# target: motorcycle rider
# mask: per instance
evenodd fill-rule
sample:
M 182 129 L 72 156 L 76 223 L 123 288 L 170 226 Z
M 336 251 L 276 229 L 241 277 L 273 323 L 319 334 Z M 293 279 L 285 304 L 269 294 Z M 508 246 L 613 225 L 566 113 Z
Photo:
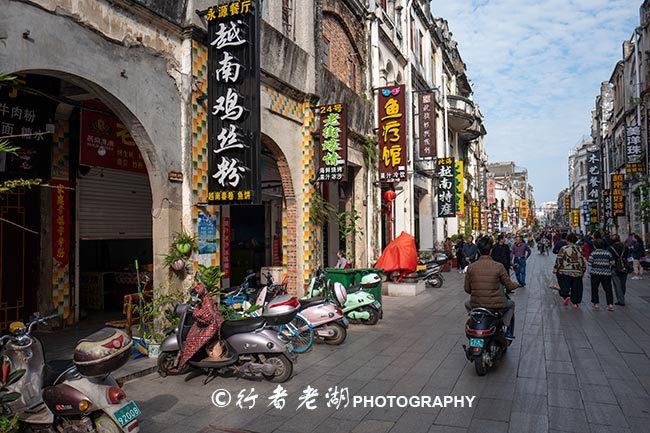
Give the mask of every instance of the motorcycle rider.
M 514 339 L 514 317 L 515 303 L 506 297 L 501 285 L 505 286 L 507 293 L 514 291 L 520 285 L 511 280 L 503 265 L 493 260 L 490 255 L 492 248 L 492 240 L 488 237 L 483 237 L 476 243 L 480 256 L 478 260 L 468 266 L 465 277 L 464 288 L 465 292 L 470 294 L 470 299 L 464 304 L 468 310 L 479 307 L 502 310 L 503 316 L 503 323 L 507 328 L 505 335 L 506 339 Z

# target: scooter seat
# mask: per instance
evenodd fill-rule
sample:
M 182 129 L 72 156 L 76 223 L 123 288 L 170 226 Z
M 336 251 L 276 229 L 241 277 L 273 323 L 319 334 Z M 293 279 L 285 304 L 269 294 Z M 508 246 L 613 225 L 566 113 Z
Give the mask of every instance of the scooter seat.
M 346 289 L 346 291 L 348 294 L 357 292 L 363 289 L 361 285 L 353 285 Z
M 301 311 L 307 308 L 327 302 L 327 299 L 323 297 L 312 297 L 314 298 L 302 299 L 299 300 L 300 304 L 299 311 Z
M 43 387 L 53 386 L 59 383 L 63 380 L 70 374 L 72 375 L 76 374 L 76 368 L 72 360 L 53 360 L 46 362 L 43 372 Z
M 240 319 L 242 320 L 225 321 L 221 326 L 220 335 L 221 333 L 221 338 L 226 339 L 234 335 L 243 333 L 252 332 L 263 327 L 266 321 L 265 317 L 251 317 L 253 318 Z

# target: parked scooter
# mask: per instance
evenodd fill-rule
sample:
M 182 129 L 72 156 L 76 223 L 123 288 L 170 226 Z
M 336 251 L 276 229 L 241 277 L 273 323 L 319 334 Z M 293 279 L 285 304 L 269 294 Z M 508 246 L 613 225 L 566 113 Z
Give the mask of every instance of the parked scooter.
M 294 355 L 290 354 L 291 349 L 272 327 L 288 323 L 296 316 L 300 304 L 296 298 L 289 297 L 269 304 L 261 316 L 237 320 L 227 320 L 221 325 L 220 336 L 226 342 L 230 356 L 223 360 L 215 360 L 208 357 L 206 351 L 201 351 L 188 362 L 189 366 L 207 372 L 206 382 L 216 374 L 237 373 L 245 375 L 260 376 L 272 382 L 283 383 L 292 377 Z M 182 352 L 185 348 L 185 341 L 194 321 L 193 310 L 201 301 L 194 296 L 188 303 L 181 304 L 175 309 L 180 318 L 178 328 L 162 342 L 158 364 L 158 371 L 161 376 L 175 374 Z M 213 302 L 210 297 L 204 302 Z M 186 373 L 186 368 L 179 373 Z
M 504 337 L 503 315 L 501 311 L 485 308 L 475 308 L 470 311 L 465 328 L 466 335 L 469 340 L 469 346 L 463 345 L 467 359 L 474 363 L 476 371 L 479 376 L 484 376 L 487 372 L 488 368 L 493 367 L 505 354 L 511 341 Z
M 9 404 L 11 411 L 18 414 L 22 426 L 28 431 L 72 433 L 83 432 L 109 433 L 124 432 L 139 432 L 138 417 L 142 412 L 133 401 L 128 400 L 124 391 L 110 374 L 125 364 L 131 355 L 132 341 L 123 331 L 110 328 L 103 329 L 81 340 L 74 351 L 74 361 L 62 360 L 45 363 L 42 343 L 31 334 L 35 326 L 42 324 L 58 316 L 43 317 L 36 315 L 33 321 L 26 324 L 15 322 L 10 325 L 10 333 L 0 338 L 2 362 L 2 371 L 8 371 L 5 379 L 12 383 L 8 387 L 8 391 L 20 393 L 20 397 Z
M 333 345 L 339 345 L 343 343 L 347 336 L 347 329 L 349 326 L 349 321 L 345 316 L 340 305 L 345 305 L 347 297 L 346 291 L 342 284 L 338 283 L 332 284 L 333 295 L 336 300 L 336 304 L 328 300 L 326 296 L 300 299 L 300 313 L 308 321 L 314 332 L 315 337 L 323 340 L 326 344 Z
M 407 282 L 411 282 L 424 281 L 427 287 L 432 288 L 440 288 L 444 283 L 444 278 L 442 274 L 442 267 L 449 259 L 447 255 L 443 253 L 439 253 L 430 259 L 419 258 L 418 264 L 416 272 L 407 275 L 400 281 Z M 390 276 L 392 281 L 396 281 L 400 276 L 400 272 L 395 272 Z
M 370 293 L 364 290 L 364 287 L 374 286 L 381 281 L 381 277 L 375 273 L 371 273 L 362 277 L 361 284 L 352 286 L 346 290 L 346 301 L 344 305 L 339 305 L 350 323 L 359 324 L 376 325 L 383 315 L 381 303 Z M 310 298 L 324 296 L 337 303 L 337 300 L 333 289 L 334 284 L 341 284 L 327 280 L 325 272 L 319 269 L 315 277 L 313 277 L 307 290 L 307 297 Z

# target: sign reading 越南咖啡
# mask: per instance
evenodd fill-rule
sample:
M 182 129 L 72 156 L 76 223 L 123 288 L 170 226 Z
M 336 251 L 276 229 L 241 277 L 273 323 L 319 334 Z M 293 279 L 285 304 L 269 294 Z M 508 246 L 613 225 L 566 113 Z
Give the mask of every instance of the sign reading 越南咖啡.
M 624 192 L 624 175 L 619 173 L 611 174 L 611 184 L 612 217 L 626 216 L 626 202 Z
M 438 158 L 436 161 L 436 172 L 438 180 L 437 187 L 437 216 L 443 218 L 453 217 L 456 215 L 455 196 L 455 174 L 454 169 L 455 167 L 454 158 L 449 157 L 447 158 Z
M 320 143 L 319 162 L 318 181 L 343 181 L 347 180 L 347 109 L 345 104 L 337 103 L 320 107 Z
M 208 23 L 208 94 L 209 106 L 208 135 L 209 163 L 208 202 L 215 204 L 250 204 L 260 202 L 260 123 L 259 0 L 239 0 L 219 3 L 203 13 Z
M 436 156 L 436 111 L 435 94 L 431 92 L 419 93 L 418 105 L 419 137 L 419 154 L 420 158 L 431 158 Z
M 393 86 L 380 88 L 378 95 L 378 121 L 379 129 L 378 133 L 379 149 L 379 170 L 380 180 L 384 182 L 391 182 L 400 181 L 406 179 L 407 169 L 406 138 L 405 91 L 404 85 Z

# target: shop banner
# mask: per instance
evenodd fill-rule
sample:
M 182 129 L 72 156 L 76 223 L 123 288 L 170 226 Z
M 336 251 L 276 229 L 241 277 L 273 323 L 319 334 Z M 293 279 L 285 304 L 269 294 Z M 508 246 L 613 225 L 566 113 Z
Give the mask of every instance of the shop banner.
M 438 181 L 437 190 L 437 199 L 438 217 L 443 218 L 454 217 L 456 214 L 455 203 L 454 176 L 455 178 L 454 167 L 455 167 L 454 158 L 438 158 L 436 161 L 436 172 Z
M 599 149 L 595 149 L 587 152 L 587 200 L 591 202 L 598 202 L 600 195 L 600 191 L 602 187 L 601 162 L 601 153 Z
M 616 173 L 611 175 L 611 187 L 612 209 L 612 217 L 626 216 L 626 202 L 624 194 L 624 175 Z
M 405 121 L 405 88 L 403 84 L 396 86 L 379 88 L 378 98 L 379 152 L 380 150 L 379 172 L 381 181 L 388 182 L 400 181 L 406 179 L 407 171 L 406 137 L 407 133 Z
M 69 181 L 53 179 L 50 181 L 51 189 L 52 211 L 52 256 L 56 264 L 59 268 L 63 268 L 68 265 L 70 254 L 70 235 L 71 215 L 69 187 Z
M 579 209 L 573 209 L 571 213 L 572 218 L 571 219 L 571 227 L 576 228 L 580 227 L 580 213 Z
M 88 101 L 83 103 L 88 109 L 82 109 L 80 119 L 80 165 L 116 169 L 139 173 L 147 173 L 145 163 L 137 146 L 126 127 L 117 117 L 110 114 L 108 107 L 98 101 Z
M 455 182 L 454 186 L 455 192 L 455 197 L 456 215 L 462 217 L 464 213 L 464 168 L 462 160 L 457 160 L 454 165 L 455 169 Z
M 208 23 L 208 97 L 210 110 L 208 123 L 209 161 L 208 202 L 215 204 L 257 204 L 261 198 L 260 140 L 260 69 L 259 0 L 241 0 L 218 5 L 207 10 L 204 15 Z
M 472 219 L 471 217 L 472 225 L 472 230 L 476 232 L 480 230 L 480 220 L 481 218 L 480 205 L 479 201 L 475 200 L 474 199 L 471 203 Z
M 489 179 L 487 183 L 487 194 L 488 204 L 492 204 L 496 203 L 495 193 L 496 181 L 493 179 Z
M 435 93 L 419 93 L 418 105 L 419 121 L 419 154 L 420 158 L 431 158 L 436 156 L 436 112 Z
M 643 159 L 642 139 L 640 126 L 635 125 L 626 127 L 626 172 L 628 175 L 637 173 L 641 174 L 645 174 L 646 168 Z
M 221 247 L 220 251 L 221 263 L 221 271 L 224 273 L 223 278 L 228 280 L 231 276 L 231 221 L 229 216 L 223 216 L 221 223 Z
M 503 208 L 501 212 L 501 219 L 502 223 L 506 224 L 508 221 L 508 212 L 506 208 Z
M 203 213 L 198 213 L 198 254 L 214 254 L 217 250 L 217 217 Z
M 570 194 L 566 194 L 564 198 L 564 202 L 565 212 L 567 214 L 569 214 L 571 210 L 571 198 Z
M 589 218 L 590 224 L 598 224 L 599 222 L 598 206 L 594 204 L 591 204 L 589 210 L 590 214 Z
M 527 219 L 529 214 L 529 209 L 528 200 L 523 198 L 520 202 L 519 211 L 520 216 L 524 219 Z
M 341 103 L 337 103 L 320 107 L 320 139 L 318 180 L 322 182 L 336 181 L 347 181 L 347 152 L 348 148 L 347 139 L 347 108 L 345 104 Z
M 602 191 L 603 201 L 603 216 L 605 227 L 608 227 L 614 224 L 613 217 L 613 206 L 611 193 L 611 189 L 606 189 Z
M 587 227 L 590 223 L 590 214 L 591 216 L 589 203 L 590 202 L 586 201 L 583 204 L 583 210 L 582 208 L 583 213 L 583 217 L 585 222 L 585 224 Z

